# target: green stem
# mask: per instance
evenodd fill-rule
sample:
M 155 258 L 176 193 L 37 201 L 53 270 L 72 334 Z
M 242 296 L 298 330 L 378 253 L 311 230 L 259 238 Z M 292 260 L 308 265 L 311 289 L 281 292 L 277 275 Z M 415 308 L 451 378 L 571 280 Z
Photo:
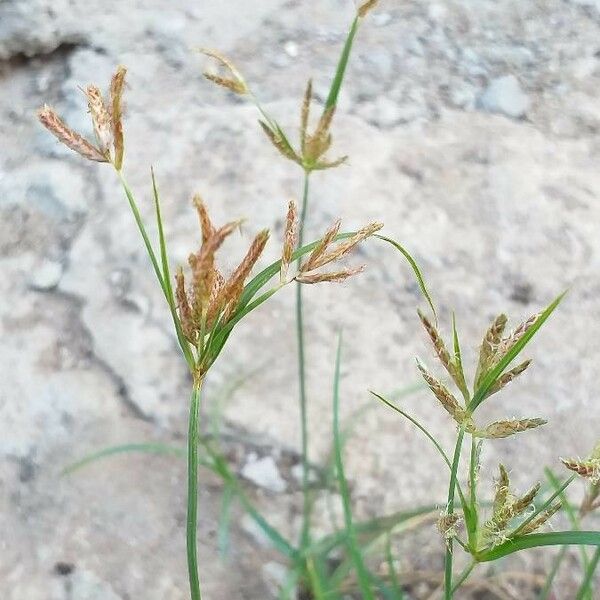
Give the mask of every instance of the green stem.
M 451 593 L 454 594 L 467 579 L 469 577 L 477 563 L 473 560 L 463 571 L 458 577 L 452 588 Z
M 457 475 L 464 436 L 465 432 L 461 426 L 457 439 L 452 464 L 448 495 L 447 506 L 446 510 L 448 515 L 454 514 L 454 504 L 455 492 L 457 481 Z M 447 541 L 445 560 L 444 593 L 445 600 L 451 600 L 453 596 L 452 579 L 452 549 L 453 551 L 452 537 Z
M 594 575 L 600 561 L 600 547 L 595 550 L 592 558 L 587 567 L 583 581 L 577 595 L 576 600 L 583 600 L 588 597 Z
M 200 394 L 202 381 L 194 382 L 190 405 L 188 442 L 188 478 L 187 501 L 187 526 L 186 530 L 187 540 L 187 554 L 188 570 L 191 600 L 201 600 L 201 595 L 198 571 L 197 546 L 197 521 L 198 499 L 198 459 Z
M 308 546 L 310 534 L 310 515 L 311 507 L 308 487 L 309 483 L 308 432 L 307 405 L 304 331 L 302 293 L 302 287 L 301 283 L 296 283 L 296 328 L 298 356 L 299 398 L 301 429 L 302 482 L 303 504 L 303 516 L 300 543 L 302 550 Z M 298 234 L 298 246 L 302 248 L 304 236 L 304 230 L 308 205 L 309 185 L 309 172 L 304 173 L 303 195 Z M 301 259 L 299 257 L 298 265 Z

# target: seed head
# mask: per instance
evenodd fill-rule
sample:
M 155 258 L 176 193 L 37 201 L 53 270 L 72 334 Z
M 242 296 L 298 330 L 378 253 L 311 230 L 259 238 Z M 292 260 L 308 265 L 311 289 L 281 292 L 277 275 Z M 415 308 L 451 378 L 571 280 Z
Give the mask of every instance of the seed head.
M 294 279 L 300 283 L 311 284 L 323 282 L 340 282 L 352 276 L 364 271 L 365 266 L 359 266 L 359 267 L 343 269 L 341 271 L 325 273 L 304 273 L 298 274 Z
M 461 424 L 466 416 L 465 410 L 461 407 L 456 399 L 444 385 L 432 376 L 422 364 L 417 359 L 417 365 L 425 381 L 430 389 L 445 409 L 453 418 L 457 423 Z
M 445 512 L 440 515 L 440 516 L 437 522 L 437 526 L 438 530 L 447 543 L 453 538 L 458 535 L 457 527 L 460 521 L 460 516 L 456 513 L 449 514 Z
M 322 256 L 338 234 L 341 226 L 341 220 L 338 219 L 325 233 L 322 239 L 317 244 L 309 256 L 308 260 L 300 267 L 300 272 L 311 271 L 319 267 L 318 262 Z
M 280 131 L 273 129 L 270 125 L 259 119 L 259 123 L 267 136 L 276 149 L 286 158 L 298 163 L 298 164 L 302 164 L 302 159 L 298 156 L 285 137 Z
M 519 419 L 497 421 L 490 424 L 483 430 L 478 430 L 473 433 L 476 437 L 495 439 L 504 438 L 531 429 L 536 428 L 547 423 L 546 420 L 539 418 L 532 418 L 530 419 Z
M 300 131 L 301 151 L 304 156 L 307 137 L 307 131 L 310 109 L 310 105 L 312 98 L 312 80 L 309 80 L 307 86 L 303 100 L 301 110 L 301 124 Z
M 85 91 L 88 102 L 89 111 L 91 116 L 98 147 L 102 154 L 108 155 L 112 142 L 112 130 L 111 117 L 102 97 L 100 89 L 94 85 L 89 85 Z
M 298 216 L 296 203 L 293 200 L 289 202 L 284 233 L 284 240 L 280 272 L 280 279 L 282 283 L 286 280 L 287 275 L 294 251 L 296 248 L 298 241 Z
M 500 376 L 496 382 L 492 385 L 486 396 L 487 397 L 491 396 L 499 391 L 521 374 L 528 368 L 532 361 L 531 360 L 527 360 Z
M 590 480 L 592 484 L 596 484 L 600 482 L 600 459 L 592 459 L 592 458 L 584 460 L 578 459 L 570 459 L 560 458 L 561 462 L 570 470 L 576 473 L 582 477 Z
M 481 344 L 478 366 L 476 371 L 475 382 L 475 388 L 478 388 L 481 381 L 491 366 L 492 359 L 497 347 L 501 340 L 502 334 L 506 326 L 507 318 L 505 314 L 500 314 L 495 319 L 486 333 Z
M 38 111 L 38 117 L 41 123 L 65 145 L 87 159 L 98 162 L 112 162 L 117 170 L 121 170 L 124 150 L 121 101 L 126 71 L 121 65 L 111 80 L 110 93 L 110 106 L 106 105 L 99 88 L 94 85 L 89 85 L 84 92 L 86 96 L 95 134 L 97 145 L 94 145 L 66 125 L 58 116 L 54 110 L 46 106 Z M 114 148 L 114 156 L 111 160 L 111 144 Z
M 108 158 L 97 148 L 80 135 L 66 125 L 52 108 L 45 106 L 38 111 L 38 117 L 43 126 L 47 129 L 60 141 L 65 145 L 87 159 L 98 162 L 109 162 Z
M 313 260 L 312 269 L 315 269 L 340 259 L 345 256 L 355 248 L 358 244 L 378 231 L 383 227 L 382 223 L 374 222 L 364 227 L 348 239 L 341 242 L 329 251 L 325 250 L 317 259 Z
M 512 503 L 511 510 L 511 517 L 520 515 L 527 510 L 537 495 L 541 487 L 540 483 L 537 483 L 525 494 L 521 497 L 517 499 Z
M 112 130 L 114 143 L 114 164 L 117 170 L 121 170 L 123 161 L 124 149 L 124 137 L 122 119 L 122 98 L 125 80 L 126 68 L 122 65 L 117 68 L 116 72 L 112 78 L 110 88 Z
M 374 9 L 379 2 L 379 0 L 367 0 L 361 4 L 358 9 L 357 13 L 360 18 L 364 18 L 367 14 L 369 12 Z
M 519 532 L 520 535 L 524 535 L 532 533 L 536 531 L 543 525 L 557 512 L 561 509 L 561 503 L 559 502 L 542 512 L 535 518 L 524 526 Z
M 230 77 L 224 77 L 208 72 L 204 72 L 204 77 L 220 86 L 224 87 L 237 94 L 244 95 L 249 92 L 246 82 L 239 71 L 232 62 L 217 51 L 201 48 L 200 52 L 205 55 L 216 60 L 218 64 L 224 68 L 229 73 Z
M 440 361 L 446 370 L 450 371 L 451 358 L 443 340 L 436 327 L 431 322 L 426 315 L 425 315 L 419 310 L 416 311 L 432 343 L 437 356 Z

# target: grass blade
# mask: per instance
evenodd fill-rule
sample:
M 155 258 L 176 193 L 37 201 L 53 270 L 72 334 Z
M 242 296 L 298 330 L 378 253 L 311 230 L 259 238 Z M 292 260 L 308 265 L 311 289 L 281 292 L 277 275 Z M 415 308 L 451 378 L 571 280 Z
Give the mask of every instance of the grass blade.
M 385 398 L 377 393 L 371 390 L 370 393 L 382 402 L 400 414 L 416 426 L 431 442 L 450 470 L 452 466 L 451 463 L 447 455 L 435 438 L 422 424 L 407 413 Z
M 325 111 L 335 106 L 336 106 L 350 55 L 352 47 L 358 28 L 359 22 L 359 18 L 355 17 L 346 38 L 333 80 L 330 89 L 325 105 Z
M 409 252 L 400 244 L 391 238 L 378 234 L 374 234 L 375 237 L 390 244 L 402 254 L 408 262 L 414 273 L 421 291 L 427 301 L 437 323 L 437 313 L 434 304 L 426 286 L 424 278 L 421 271 L 416 262 Z
M 527 549 L 545 546 L 570 545 L 577 545 L 600 546 L 600 532 L 596 531 L 564 531 L 560 532 L 535 533 L 513 539 L 503 543 L 477 556 L 478 562 L 485 562 L 494 561 L 519 551 Z
M 600 561 L 600 547 L 598 547 L 595 552 L 585 572 L 584 578 L 576 596 L 576 600 L 584 600 L 584 598 L 591 597 L 593 577 Z
M 375 600 L 370 583 L 370 577 L 362 558 L 357 542 L 354 529 L 350 493 L 347 480 L 345 476 L 342 453 L 339 419 L 339 392 L 341 357 L 342 338 L 340 333 L 338 340 L 336 356 L 333 395 L 333 426 L 335 461 L 339 487 L 342 500 L 345 526 L 347 534 L 347 547 L 355 566 L 359 586 L 362 596 L 366 600 Z
M 217 539 L 218 551 L 221 557 L 227 556 L 229 549 L 229 538 L 231 518 L 231 511 L 235 495 L 235 491 L 233 487 L 229 485 L 224 488 L 221 501 L 221 508 L 220 512 Z
M 89 465 L 102 459 L 121 454 L 136 452 L 183 457 L 187 456 L 184 448 L 172 446 L 160 443 L 131 443 L 107 447 L 87 455 L 80 460 L 64 468 L 61 472 L 62 475 L 69 475 Z

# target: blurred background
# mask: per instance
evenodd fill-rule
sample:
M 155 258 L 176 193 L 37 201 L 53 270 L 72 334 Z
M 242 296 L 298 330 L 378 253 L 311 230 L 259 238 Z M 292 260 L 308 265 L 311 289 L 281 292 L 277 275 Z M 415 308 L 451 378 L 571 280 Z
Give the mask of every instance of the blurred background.
M 115 444 L 154 442 L 185 445 L 189 382 L 164 305 L 121 190 L 110 166 L 87 163 L 60 145 L 36 121 L 35 110 L 47 101 L 75 128 L 92 136 L 81 87 L 93 82 L 105 89 L 117 64 L 127 65 L 125 172 L 149 223 L 153 222 L 149 165 L 155 166 L 172 263 L 181 265 L 200 240 L 191 194 L 201 193 L 217 223 L 245 216 L 244 230 L 222 252 L 224 270 L 234 268 L 255 231 L 269 226 L 273 233 L 263 264 L 278 256 L 287 201 L 301 193 L 300 170 L 279 156 L 259 130 L 255 107 L 212 86 L 200 75 L 207 62 L 194 48 L 213 47 L 232 57 L 268 110 L 291 132 L 297 129 L 300 101 L 307 79 L 313 77 L 317 99 L 324 100 L 355 7 L 351 0 L 185 1 L 1 0 L 0 17 L 0 597 L 7 600 L 180 600 L 188 597 L 185 564 L 185 460 L 141 454 L 112 457 L 64 478 L 60 470 L 91 452 Z M 480 481 L 491 491 L 498 461 L 504 461 L 521 489 L 542 478 L 544 464 L 559 470 L 558 456 L 586 455 L 598 439 L 600 339 L 599 145 L 600 3 L 595 0 L 471 0 L 439 1 L 383 0 L 359 32 L 334 124 L 333 156 L 349 154 L 348 166 L 314 175 L 306 237 L 315 239 L 338 216 L 347 230 L 376 219 L 415 255 L 429 285 L 447 336 L 454 310 L 469 366 L 490 319 L 504 310 L 516 325 L 568 287 L 570 294 L 528 351 L 535 363 L 522 380 L 484 407 L 488 417 L 544 416 L 550 424 L 523 436 L 487 445 Z M 428 423 L 444 445 L 454 438 L 453 425 L 435 401 L 423 391 L 409 392 L 418 382 L 414 356 L 435 365 L 415 312 L 425 305 L 410 269 L 392 249 L 372 241 L 354 259 L 368 264 L 367 272 L 341 285 L 319 285 L 305 290 L 312 461 L 324 465 L 331 448 L 331 384 L 337 331 L 343 327 L 342 418 L 361 412 L 347 448 L 347 469 L 358 514 L 365 518 L 425 503 L 443 502 L 447 483 L 442 464 L 418 432 L 367 394 L 370 388 L 400 399 L 403 407 Z M 236 331 L 207 382 L 205 421 L 219 427 L 231 466 L 245 480 L 250 495 L 288 535 L 298 535 L 300 502 L 293 291 L 289 288 L 253 314 Z M 286 569 L 242 511 L 234 512 L 229 555 L 219 560 L 217 526 L 223 485 L 203 471 L 200 499 L 201 570 L 208 598 L 271 598 Z M 443 546 L 432 531 L 431 542 L 406 559 L 406 567 L 440 568 Z M 324 501 L 316 500 L 315 529 L 325 531 L 331 526 Z M 536 567 L 534 552 L 513 559 L 522 570 Z

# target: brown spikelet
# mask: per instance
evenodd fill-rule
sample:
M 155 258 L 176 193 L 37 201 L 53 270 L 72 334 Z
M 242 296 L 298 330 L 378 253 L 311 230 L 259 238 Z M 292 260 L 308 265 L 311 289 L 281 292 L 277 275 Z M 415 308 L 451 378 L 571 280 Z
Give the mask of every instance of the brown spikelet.
M 502 375 L 498 379 L 491 387 L 489 391 L 485 396 L 488 397 L 496 393 L 502 389 L 520 375 L 528 368 L 532 361 L 529 359 L 520 364 Z
M 547 423 L 546 420 L 539 418 L 531 418 L 533 419 L 509 420 L 505 420 L 493 422 L 483 430 L 478 430 L 473 433 L 474 436 L 483 438 L 494 439 L 504 438 L 527 430 L 536 428 Z
M 280 272 L 280 279 L 282 283 L 285 281 L 292 259 L 293 253 L 296 248 L 298 241 L 298 215 L 296 203 L 293 200 L 289 202 L 284 233 L 284 240 Z
M 225 306 L 229 304 L 237 302 L 245 281 L 257 261 L 261 255 L 265 247 L 269 237 L 269 231 L 265 229 L 257 234 L 250 246 L 244 258 L 224 285 L 222 289 L 222 305 Z
M 348 160 L 348 156 L 346 155 L 332 161 L 322 160 L 317 161 L 313 166 L 311 170 L 322 170 L 334 168 L 340 166 Z
M 600 481 L 600 459 L 589 459 L 585 460 L 560 458 L 561 462 L 570 470 L 585 478 L 590 479 L 594 484 Z
M 329 251 L 324 253 L 317 259 L 313 260 L 313 269 L 320 267 L 340 259 L 348 254 L 356 246 L 365 239 L 378 231 L 383 227 L 382 223 L 374 222 L 364 227 L 348 239 L 341 242 Z
M 511 510 L 511 517 L 520 515 L 529 507 L 537 495 L 540 489 L 541 485 L 537 483 L 525 494 L 521 497 L 517 499 L 512 503 Z
M 242 95 L 248 92 L 247 91 L 245 84 L 236 80 L 224 77 L 208 72 L 204 72 L 203 74 L 206 79 L 237 94 Z
M 198 214 L 202 236 L 202 242 L 206 243 L 208 239 L 214 235 L 216 230 L 211 221 L 206 207 L 200 195 L 196 194 L 193 198 L 193 202 Z
M 340 282 L 352 276 L 364 271 L 365 266 L 359 266 L 359 267 L 344 269 L 336 272 L 320 273 L 302 273 L 296 276 L 294 279 L 300 283 L 310 284 L 314 284 L 322 282 Z
M 457 526 L 460 520 L 459 514 L 455 513 L 449 514 L 445 512 L 440 515 L 440 516 L 437 522 L 437 528 L 440 533 L 446 541 L 448 541 L 457 535 Z
M 451 358 L 446 346 L 437 329 L 431 322 L 428 317 L 419 310 L 416 311 L 432 343 L 437 356 L 444 367 L 449 371 L 451 370 Z
M 232 62 L 217 51 L 201 48 L 200 52 L 209 57 L 214 59 L 230 73 L 231 77 L 223 77 L 206 72 L 204 72 L 204 76 L 215 83 L 228 89 L 238 94 L 243 95 L 249 91 L 244 79 L 239 71 Z
M 430 389 L 448 413 L 460 424 L 464 420 L 465 412 L 456 399 L 451 393 L 443 384 L 433 377 L 421 363 L 417 360 L 417 365 L 425 381 Z
M 360 18 L 364 18 L 367 14 L 369 12 L 374 9 L 379 2 L 379 0 L 367 0 L 361 4 L 358 9 L 357 13 Z
M 561 509 L 561 502 L 555 504 L 549 508 L 543 511 L 535 518 L 528 523 L 523 527 L 519 530 L 519 535 L 526 535 L 532 533 L 536 531 L 543 525 L 557 512 Z
M 307 86 L 303 100 L 301 110 L 301 122 L 300 131 L 301 149 L 303 156 L 305 152 L 305 148 L 307 137 L 307 131 L 310 109 L 310 105 L 312 98 L 312 80 L 309 80 Z
M 200 320 L 205 317 L 205 314 L 208 309 L 208 304 L 213 288 L 216 275 L 215 262 L 215 254 L 224 241 L 239 225 L 239 221 L 235 221 L 227 224 L 215 231 L 214 234 L 203 243 L 199 252 L 189 256 L 189 263 L 192 270 L 194 295 L 192 306 L 195 320 Z
M 528 318 L 528 319 L 519 325 L 511 334 L 501 341 L 496 350 L 496 356 L 499 358 L 505 355 L 529 330 L 539 319 L 542 313 L 536 313 Z
M 313 134 L 306 137 L 303 153 L 304 162 L 312 165 L 330 148 L 332 140 L 329 130 L 335 113 L 335 105 L 325 110 L 322 115 Z
M 326 232 L 323 237 L 314 248 L 306 262 L 300 267 L 300 272 L 305 272 L 314 270 L 318 266 L 317 262 L 321 257 L 336 237 L 338 235 L 341 224 L 341 220 L 338 219 Z
M 111 119 L 114 150 L 114 165 L 117 170 L 121 170 L 123 162 L 124 148 L 124 138 L 122 118 L 122 98 L 125 81 L 126 69 L 124 66 L 120 65 L 111 80 L 110 89 L 111 111 Z
M 302 164 L 301 160 L 294 151 L 285 141 L 278 132 L 274 131 L 268 124 L 261 120 L 259 123 L 267 136 L 271 142 L 275 147 L 283 156 L 300 164 Z
M 112 131 L 111 116 L 104 102 L 100 89 L 94 85 L 90 85 L 86 88 L 85 93 L 87 98 L 89 111 L 92 119 L 93 126 L 99 149 L 103 155 L 109 156 L 110 149 L 112 142 Z
M 42 125 L 47 129 L 60 141 L 69 148 L 87 159 L 98 162 L 109 162 L 108 158 L 101 153 L 99 149 L 94 146 L 80 135 L 68 127 L 58 116 L 54 110 L 47 106 L 45 106 L 38 111 L 38 118 Z
M 189 342 L 195 345 L 197 344 L 197 331 L 193 320 L 191 307 L 190 307 L 186 291 L 183 270 L 179 267 L 176 272 L 176 296 L 178 312 L 182 330 L 184 335 Z
M 481 344 L 478 364 L 475 377 L 475 388 L 478 388 L 481 381 L 491 366 L 491 361 L 497 347 L 501 340 L 502 334 L 506 326 L 507 318 L 505 314 L 500 314 L 495 319 L 486 333 Z
M 499 469 L 500 476 L 496 483 L 495 494 L 493 504 L 493 509 L 494 517 L 502 512 L 506 505 L 508 498 L 510 481 L 508 473 L 504 465 L 500 464 Z

